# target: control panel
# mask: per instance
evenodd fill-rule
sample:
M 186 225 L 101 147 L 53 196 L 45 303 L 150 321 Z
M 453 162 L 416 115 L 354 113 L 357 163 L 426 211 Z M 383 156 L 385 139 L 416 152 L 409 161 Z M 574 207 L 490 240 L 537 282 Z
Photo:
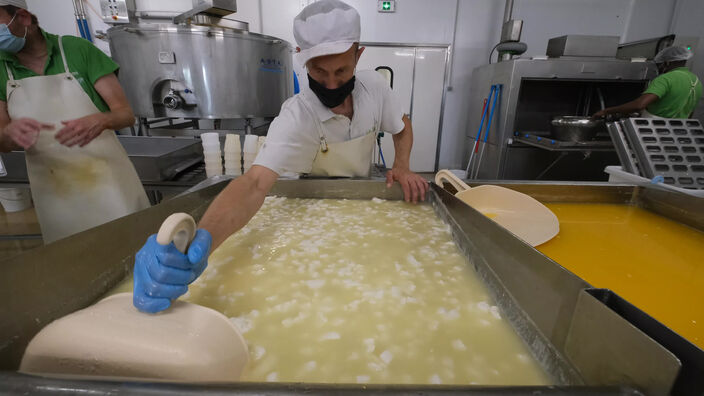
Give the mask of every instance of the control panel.
M 127 3 L 130 0 L 100 0 L 101 14 L 104 22 L 110 24 L 125 24 L 130 22 L 129 19 Z

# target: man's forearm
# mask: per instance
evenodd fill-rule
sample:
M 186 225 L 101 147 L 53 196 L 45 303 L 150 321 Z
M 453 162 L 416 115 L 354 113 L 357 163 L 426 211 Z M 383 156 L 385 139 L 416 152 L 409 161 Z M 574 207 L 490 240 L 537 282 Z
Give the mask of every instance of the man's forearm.
M 124 128 L 134 125 L 135 119 L 134 115 L 130 107 L 125 108 L 120 108 L 112 110 L 108 112 L 102 113 L 103 120 L 102 120 L 104 129 L 114 130 L 118 130 Z
M 645 93 L 636 99 L 621 105 L 605 109 L 602 113 L 609 114 L 616 114 L 616 113 L 625 115 L 636 112 L 640 112 L 660 98 L 656 95 L 651 93 Z
M 251 171 L 246 174 L 232 181 L 215 199 L 207 210 L 198 226 L 209 231 L 213 239 L 212 251 L 221 244 L 231 235 L 245 226 L 261 207 L 267 194 L 273 183 L 271 179 L 267 180 L 255 177 Z
M 410 155 L 413 143 L 413 133 L 411 123 L 405 115 L 403 121 L 405 125 L 404 129 L 400 133 L 393 135 L 395 153 L 395 157 L 393 167 L 396 168 L 409 168 L 410 160 Z
M 621 105 L 605 109 L 606 114 L 628 114 L 636 112 L 642 111 L 644 107 L 641 107 L 640 101 L 632 101 Z
M 5 126 L 0 129 L 0 152 L 9 152 L 11 151 L 20 149 L 20 146 L 13 142 L 7 135 L 4 130 Z

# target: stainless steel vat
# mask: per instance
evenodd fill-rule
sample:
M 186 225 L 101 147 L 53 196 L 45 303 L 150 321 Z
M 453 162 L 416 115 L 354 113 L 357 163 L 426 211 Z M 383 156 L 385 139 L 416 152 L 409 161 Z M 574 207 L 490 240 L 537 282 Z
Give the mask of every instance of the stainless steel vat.
M 112 56 L 120 66 L 119 78 L 136 116 L 152 118 L 157 117 L 219 119 L 274 117 L 278 114 L 282 103 L 293 94 L 293 76 L 291 46 L 286 41 L 237 29 L 191 25 L 177 25 L 170 23 L 120 25 L 110 28 L 108 34 Z
M 227 182 L 195 189 L 180 197 L 2 262 L 3 273 L 0 282 L 0 366 L 0 391 L 34 393 L 55 389 L 78 393 L 106 394 L 112 391 L 191 394 L 218 393 L 264 394 L 353 394 L 363 392 L 374 394 L 583 394 L 638 394 L 631 387 L 653 394 L 700 394 L 704 389 L 704 353 L 609 290 L 596 289 L 436 185 L 432 185 L 429 201 L 438 216 L 450 226 L 454 239 L 490 291 L 502 312 L 559 387 L 517 387 L 489 388 L 466 386 L 431 386 L 300 384 L 174 384 L 121 381 L 107 382 L 77 378 L 57 379 L 22 375 L 14 372 L 27 342 L 42 327 L 53 320 L 90 304 L 125 277 L 133 263 L 134 254 L 167 215 L 175 211 L 189 212 L 198 219 Z M 656 189 L 613 185 L 558 184 L 504 184 L 546 202 L 593 202 L 634 204 L 699 229 L 704 229 L 704 209 L 695 198 Z M 402 199 L 401 188 L 386 189 L 384 180 L 279 180 L 272 191 L 272 195 L 301 198 Z

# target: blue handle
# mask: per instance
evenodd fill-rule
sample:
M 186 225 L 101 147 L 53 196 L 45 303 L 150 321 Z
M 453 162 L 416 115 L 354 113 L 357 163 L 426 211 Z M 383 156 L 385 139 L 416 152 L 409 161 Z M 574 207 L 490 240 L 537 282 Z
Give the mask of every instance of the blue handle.
M 300 88 L 299 83 L 297 76 L 295 72 L 293 72 L 294 93 L 294 94 L 298 94 L 300 92 Z
M 82 22 L 83 28 L 85 36 L 84 38 L 91 42 L 93 42 L 91 33 L 89 28 L 87 19 L 83 17 Z
M 499 84 L 497 85 L 492 86 L 492 90 L 496 89 L 495 90 L 495 94 L 489 118 L 487 124 L 487 126 L 483 142 L 486 143 L 487 141 L 490 130 L 492 120 L 496 106 L 497 100 L 500 94 L 501 90 L 501 85 Z
M 386 164 L 381 145 L 380 137 L 377 137 L 377 141 L 380 158 L 382 162 L 383 167 L 386 168 Z
M 487 99 L 487 105 L 485 106 L 484 107 L 480 124 L 477 134 L 475 138 L 476 141 L 479 141 L 481 136 L 481 132 L 484 124 L 485 117 L 489 109 L 490 102 L 495 91 L 495 85 L 491 85 L 490 93 Z
M 81 38 L 85 38 L 85 35 L 83 25 L 81 20 L 78 16 L 76 19 L 76 20 Z

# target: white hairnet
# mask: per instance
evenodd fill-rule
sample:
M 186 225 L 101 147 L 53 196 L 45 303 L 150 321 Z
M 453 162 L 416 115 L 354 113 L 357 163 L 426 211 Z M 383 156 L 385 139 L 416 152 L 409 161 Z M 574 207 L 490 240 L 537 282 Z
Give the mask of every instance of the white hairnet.
M 684 61 L 688 60 L 694 55 L 691 51 L 683 47 L 679 46 L 673 46 L 662 49 L 654 58 L 654 62 L 658 63 Z
M 300 50 L 296 57 L 303 66 L 311 58 L 327 55 L 344 53 L 351 48 L 354 43 L 360 41 L 361 27 L 360 16 L 356 9 L 339 0 L 321 0 L 310 4 L 306 7 L 295 17 L 293 33 Z
M 27 5 L 26 0 L 0 0 L 0 6 L 7 6 L 9 5 L 17 7 L 23 9 L 27 10 Z

